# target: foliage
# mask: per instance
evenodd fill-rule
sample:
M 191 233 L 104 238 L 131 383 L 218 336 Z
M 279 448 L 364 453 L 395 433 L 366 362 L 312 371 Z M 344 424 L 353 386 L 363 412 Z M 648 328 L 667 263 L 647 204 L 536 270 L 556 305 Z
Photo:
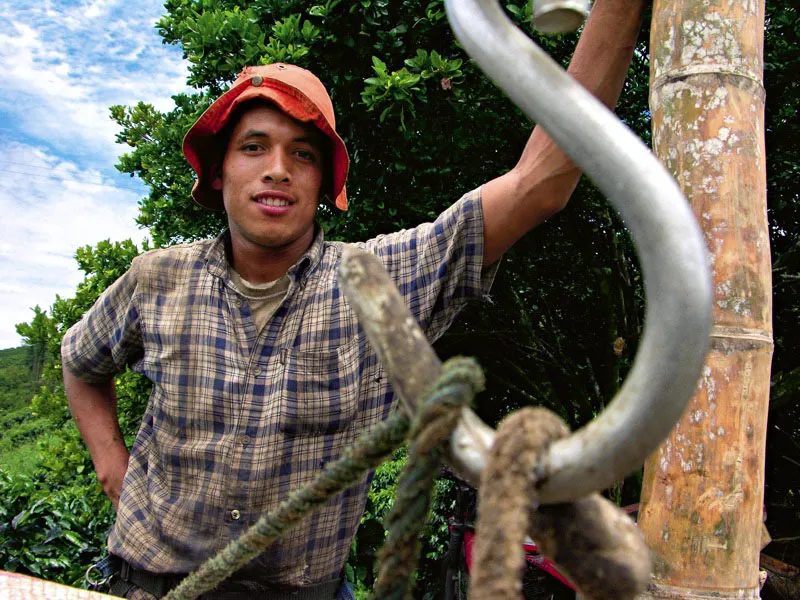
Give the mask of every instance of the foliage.
M 0 468 L 10 473 L 29 475 L 35 471 L 40 461 L 37 443 L 38 439 L 49 431 L 51 424 L 47 419 L 32 417 L 29 407 L 23 407 L 12 411 L 0 413 Z
M 800 11 L 796 5 L 788 6 L 767 2 L 765 47 L 766 127 L 768 209 L 773 267 L 773 312 L 775 349 L 773 359 L 767 445 L 765 502 L 768 528 L 774 541 L 767 549 L 770 554 L 795 565 L 800 565 L 800 471 L 800 335 L 800 149 L 796 141 L 800 135 L 800 83 L 793 75 L 800 67 Z
M 392 457 L 376 469 L 368 495 L 358 534 L 353 543 L 346 571 L 347 576 L 358 596 L 359 590 L 371 590 L 376 576 L 376 558 L 386 536 L 384 521 L 394 503 L 397 481 L 406 463 L 408 450 L 404 447 L 397 450 Z M 449 538 L 447 515 L 453 511 L 452 482 L 442 479 L 436 481 L 430 519 L 423 532 L 423 543 L 420 568 L 417 574 L 417 589 L 424 592 L 426 598 L 440 597 L 441 575 L 441 561 L 446 551 L 446 545 Z
M 37 379 L 33 373 L 32 362 L 32 352 L 26 347 L 0 350 L 0 415 L 7 411 L 13 411 L 22 407 L 27 406 L 36 389 Z
M 79 586 L 85 571 L 102 553 L 105 537 L 113 518 L 113 511 L 97 485 L 74 485 L 56 490 L 41 489 L 34 480 L 26 477 L 13 477 L 0 470 L 0 496 L 4 500 L 0 508 L 0 567 L 6 571 L 30 573 L 40 577 Z
M 180 151 L 185 131 L 246 64 L 286 61 L 314 70 L 330 90 L 337 112 L 337 127 L 353 158 L 348 187 L 351 209 L 346 215 L 321 206 L 318 217 L 329 238 L 353 241 L 429 221 L 456 198 L 512 166 L 525 146 L 531 124 L 480 72 L 455 41 L 445 19 L 443 0 L 364 0 L 348 3 L 337 0 L 167 0 L 157 27 L 165 42 L 181 46 L 189 65 L 190 92 L 175 96 L 175 109 L 164 113 L 145 103 L 110 109 L 121 130 L 116 140 L 129 146 L 116 168 L 146 182 L 150 193 L 140 201 L 138 223 L 148 228 L 156 247 L 217 235 L 225 225 L 223 215 L 206 212 L 190 200 L 193 175 Z M 595 189 L 583 181 L 564 212 L 532 233 L 507 254 L 493 289 L 492 305 L 467 309 L 436 347 L 442 358 L 458 353 L 476 356 L 488 373 L 488 387 L 477 410 L 491 424 L 519 405 L 542 404 L 558 410 L 574 428 L 587 422 L 612 398 L 629 368 L 641 333 L 644 296 L 636 258 L 625 228 Z M 0 492 L 7 515 L 0 531 L 0 562 L 20 553 L 14 567 L 70 583 L 75 565 L 100 548 L 111 509 L 94 484 L 89 458 L 65 412 L 58 351 L 62 336 L 124 270 L 139 251 L 130 241 L 78 249 L 76 257 L 85 277 L 72 299 L 57 297 L 48 314 L 36 307 L 31 322 L 19 325 L 26 340 L 27 363 L 6 363 L 0 350 L 0 410 L 25 404 L 38 388 L 33 411 L 48 418 L 39 473 L 28 479 L 3 475 Z M 770 530 L 788 539 L 798 538 L 800 439 L 798 391 L 800 379 L 798 268 L 800 264 L 800 187 L 798 146 L 800 89 L 794 76 L 800 59 L 800 20 L 796 6 L 767 4 L 765 71 L 769 215 L 775 279 L 775 351 L 767 462 L 767 508 Z M 404 457 L 401 453 L 376 471 L 362 524 L 351 554 L 349 575 L 361 591 L 371 586 L 375 552 L 384 535 L 382 523 Z M 649 141 L 647 26 L 644 28 L 617 114 L 641 137 Z M 435 593 L 450 501 L 447 485 L 441 483 L 417 589 Z M 128 443 L 133 439 L 150 384 L 129 371 L 116 380 L 122 424 Z M 574 35 L 536 40 L 563 64 L 575 43 Z M 531 3 L 508 0 L 508 15 L 527 30 Z M 638 498 L 639 483 L 635 475 L 613 492 L 616 500 L 627 503 Z M 49 540 L 55 522 L 64 531 L 85 532 L 86 551 L 61 534 Z M 41 421 L 28 412 L 12 425 L 33 433 Z M 800 555 L 790 541 L 781 557 L 797 563 Z M 35 541 L 17 540 L 22 533 Z
M 17 326 L 27 345 L 19 350 L 30 364 L 37 365 L 39 392 L 28 397 L 28 406 L 6 416 L 11 427 L 0 441 L 0 449 L 5 457 L 10 448 L 6 442 L 24 444 L 26 463 L 24 469 L 9 460 L 12 471 L 0 471 L 0 495 L 4 506 L 0 510 L 0 568 L 44 577 L 49 580 L 79 586 L 86 568 L 102 555 L 107 534 L 113 521 L 113 509 L 96 481 L 90 457 L 70 416 L 61 380 L 60 343 L 64 334 L 98 298 L 101 293 L 129 268 L 131 261 L 140 251 L 129 241 L 114 243 L 105 240 L 93 247 L 87 246 L 77 250 L 76 259 L 85 277 L 78 287 L 74 298 L 56 297 L 50 316 L 36 307 L 33 321 Z M 133 441 L 149 393 L 150 383 L 138 374 L 126 371 L 116 379 L 120 423 L 129 446 Z
M 368 495 L 365 510 L 362 516 L 358 535 L 353 543 L 346 571 L 348 579 L 354 587 L 371 590 L 374 583 L 377 553 L 385 538 L 384 520 L 393 505 L 397 480 L 406 461 L 407 452 L 404 447 L 394 453 L 392 459 L 386 461 L 376 469 Z

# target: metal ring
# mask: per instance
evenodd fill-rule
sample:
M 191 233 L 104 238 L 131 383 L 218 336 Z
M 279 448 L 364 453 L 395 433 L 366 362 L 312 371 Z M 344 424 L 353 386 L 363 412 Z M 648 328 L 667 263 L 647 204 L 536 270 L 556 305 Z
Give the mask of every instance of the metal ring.
M 100 580 L 94 581 L 91 576 L 92 571 L 96 571 L 102 576 L 103 574 L 101 570 L 96 567 L 96 565 L 90 565 L 86 571 L 85 575 L 85 579 L 89 586 L 93 588 L 98 588 L 104 585 L 109 582 L 112 576 L 102 577 Z

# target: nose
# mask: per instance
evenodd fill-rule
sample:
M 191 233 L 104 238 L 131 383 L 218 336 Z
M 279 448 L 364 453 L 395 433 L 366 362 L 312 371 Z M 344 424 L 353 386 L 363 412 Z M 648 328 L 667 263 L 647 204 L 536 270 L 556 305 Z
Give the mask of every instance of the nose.
M 284 183 L 289 181 L 290 177 L 289 158 L 286 153 L 276 148 L 267 154 L 263 169 L 262 177 L 265 181 L 278 182 Z

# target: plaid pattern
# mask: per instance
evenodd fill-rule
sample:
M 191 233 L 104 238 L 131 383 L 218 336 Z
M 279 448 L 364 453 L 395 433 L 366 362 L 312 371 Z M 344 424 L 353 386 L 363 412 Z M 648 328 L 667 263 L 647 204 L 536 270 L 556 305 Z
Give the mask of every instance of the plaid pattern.
M 110 287 L 62 340 L 62 358 L 69 371 L 91 383 L 106 380 L 129 365 L 155 383 L 132 452 L 108 549 L 138 568 L 161 573 L 189 572 L 295 490 L 310 481 L 328 461 L 334 460 L 359 434 L 387 416 L 395 405 L 395 398 L 372 349 L 342 293 L 336 274 L 344 243 L 325 242 L 320 231 L 306 254 L 288 271 L 291 281 L 287 296 L 259 336 L 246 301 L 237 294 L 229 279 L 224 237 L 149 252 L 136 258 L 129 271 Z M 356 245 L 379 256 L 431 341 L 443 333 L 466 301 L 487 294 L 496 269 L 482 270 L 483 222 L 479 190 L 467 194 L 433 222 Z M 238 574 L 241 579 L 293 585 L 315 583 L 340 576 L 362 514 L 371 475 L 339 495 Z

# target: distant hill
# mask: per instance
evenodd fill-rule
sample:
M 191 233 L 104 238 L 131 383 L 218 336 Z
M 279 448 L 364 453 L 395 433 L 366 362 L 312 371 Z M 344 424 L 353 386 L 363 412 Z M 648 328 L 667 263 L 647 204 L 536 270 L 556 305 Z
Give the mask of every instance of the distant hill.
M 32 375 L 32 356 L 30 347 L 25 346 L 0 350 L 0 413 L 16 410 L 29 404 L 38 387 L 38 383 Z

